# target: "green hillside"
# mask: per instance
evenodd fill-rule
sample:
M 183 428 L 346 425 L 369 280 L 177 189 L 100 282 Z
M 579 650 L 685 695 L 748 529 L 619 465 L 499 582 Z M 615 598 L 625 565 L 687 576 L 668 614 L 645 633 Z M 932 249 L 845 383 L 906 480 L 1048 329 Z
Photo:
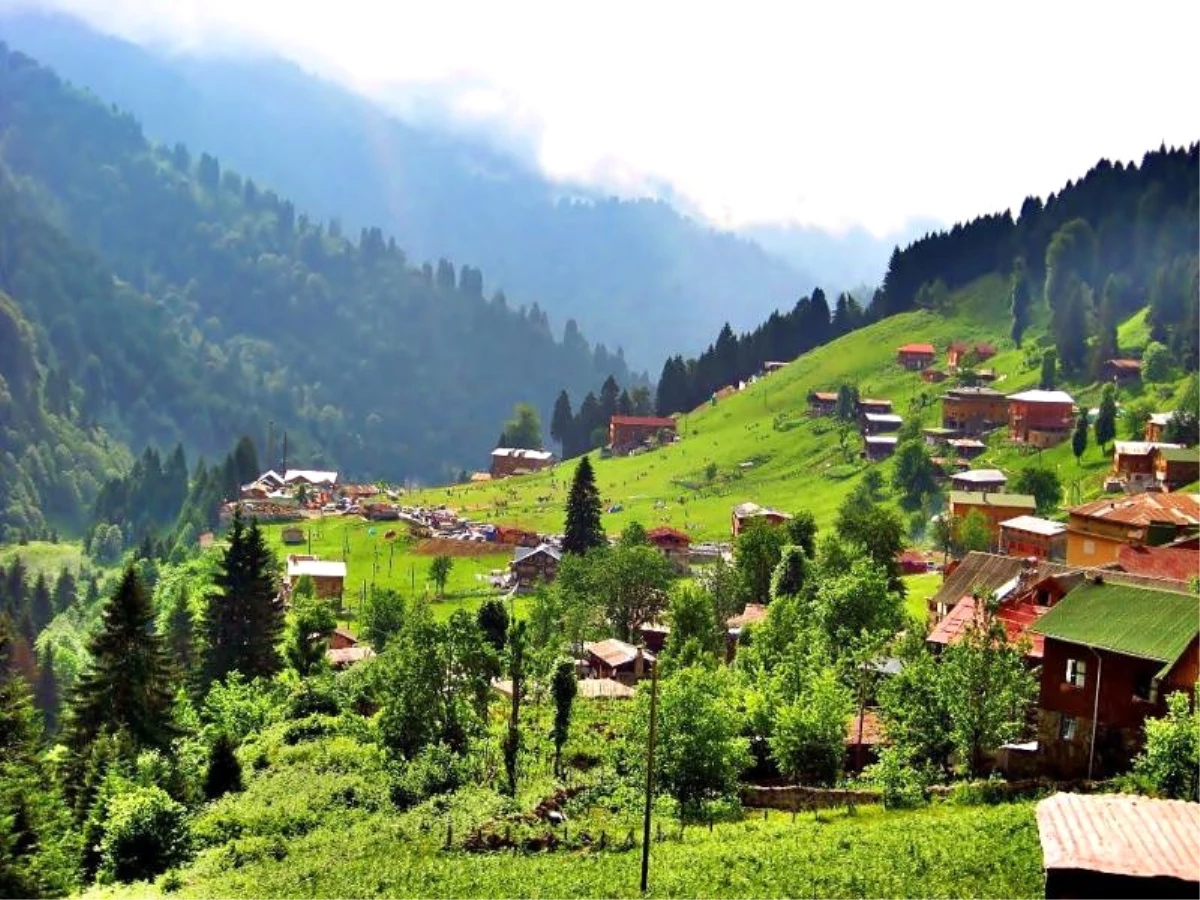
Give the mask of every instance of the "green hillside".
M 788 510 L 810 509 L 822 525 L 830 524 L 838 506 L 870 464 L 857 458 L 862 440 L 852 431 L 846 445 L 852 459 L 840 449 L 837 425 L 831 420 L 806 416 L 806 396 L 813 390 L 836 390 L 841 383 L 857 384 L 861 396 L 891 399 L 897 413 L 907 418 L 924 402 L 922 418 L 927 425 L 940 424 L 940 396 L 947 385 L 929 385 L 894 361 L 897 346 L 914 341 L 933 343 L 941 353 L 951 340 L 987 340 L 1000 351 L 987 365 L 997 371 L 996 389 L 1009 393 L 1037 386 L 1041 354 L 1048 342 L 1042 307 L 1019 350 L 1010 339 L 1006 280 L 990 275 L 951 295 L 946 312 L 924 310 L 902 313 L 849 334 L 809 352 L 740 393 L 679 417 L 681 441 L 648 454 L 595 461 L 597 481 L 605 506 L 622 508 L 603 517 L 607 531 L 618 532 L 630 521 L 684 528 L 700 539 L 726 539 L 732 506 L 747 500 Z M 418 492 L 411 502 L 448 505 L 475 519 L 507 522 L 551 532 L 562 528 L 562 511 L 573 465 L 569 462 L 545 473 L 495 482 L 436 488 Z M 1065 487 L 1064 503 L 1098 494 L 1110 457 L 1092 445 L 1077 466 L 1068 441 L 1039 454 L 1010 446 L 1003 429 L 992 436 L 988 452 L 975 462 L 975 467 L 999 467 L 1010 476 L 1035 463 L 1057 469 Z M 1119 403 L 1143 397 L 1166 409 L 1183 389 L 1183 378 L 1170 384 L 1120 389 Z M 1125 322 L 1118 331 L 1122 353 L 1139 352 L 1149 339 L 1144 310 Z M 1099 403 L 1099 385 L 1063 383 L 1083 406 Z M 891 463 L 881 463 L 886 481 L 891 479 Z M 716 478 L 707 480 L 709 464 L 716 464 Z

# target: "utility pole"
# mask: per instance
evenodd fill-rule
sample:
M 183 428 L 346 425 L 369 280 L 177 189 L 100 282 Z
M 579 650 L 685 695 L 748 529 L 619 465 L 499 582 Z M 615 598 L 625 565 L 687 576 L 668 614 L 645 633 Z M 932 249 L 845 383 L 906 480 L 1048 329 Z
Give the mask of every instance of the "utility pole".
M 652 675 L 651 690 L 649 736 L 647 750 L 646 787 L 644 813 L 641 870 L 641 890 L 643 894 L 647 891 L 649 856 L 651 832 L 651 811 L 652 805 L 654 753 L 657 735 L 658 672 L 656 659 L 651 668 Z

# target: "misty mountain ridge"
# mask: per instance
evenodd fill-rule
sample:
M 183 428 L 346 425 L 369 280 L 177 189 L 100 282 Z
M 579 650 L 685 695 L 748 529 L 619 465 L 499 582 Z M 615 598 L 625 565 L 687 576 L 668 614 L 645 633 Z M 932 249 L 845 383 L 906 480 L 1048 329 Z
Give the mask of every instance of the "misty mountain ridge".
M 559 330 L 572 317 L 593 340 L 624 349 L 631 366 L 655 369 L 667 351 L 698 351 L 724 322 L 746 330 L 818 285 L 832 291 L 880 281 L 892 243 L 861 234 L 846 241 L 813 229 L 773 226 L 748 230 L 744 236 L 719 230 L 678 211 L 683 204 L 665 188 L 664 199 L 618 199 L 583 185 L 552 183 L 521 160 L 520 136 L 495 134 L 490 142 L 469 128 L 414 127 L 390 115 L 379 105 L 282 60 L 241 56 L 168 55 L 98 33 L 82 22 L 60 15 L 5 11 L 0 12 L 0 37 L 57 69 L 64 77 L 134 114 L 150 135 L 168 144 L 181 141 L 285 194 L 318 219 L 337 219 L 348 234 L 373 225 L 385 228 L 414 259 L 448 258 L 480 268 L 488 284 L 505 292 L 518 305 L 540 304 Z M 437 122 L 435 92 L 408 105 L 421 122 Z

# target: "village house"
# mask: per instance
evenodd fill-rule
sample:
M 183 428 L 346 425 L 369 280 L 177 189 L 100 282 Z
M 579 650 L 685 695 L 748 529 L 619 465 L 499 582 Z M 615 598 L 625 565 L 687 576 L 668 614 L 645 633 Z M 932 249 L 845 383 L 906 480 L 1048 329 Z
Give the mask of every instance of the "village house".
M 923 574 L 929 572 L 929 562 L 921 551 L 913 549 L 906 549 L 896 553 L 896 561 L 902 574 L 908 575 L 917 574 Z
M 948 376 L 943 370 L 937 368 L 929 367 L 921 371 L 921 378 L 924 383 L 940 383 L 945 381 Z
M 1038 756 L 1043 770 L 1054 778 L 1101 777 L 1124 771 L 1143 745 L 1145 719 L 1164 715 L 1167 695 L 1176 690 L 1191 693 L 1200 674 L 1197 640 L 1200 629 L 1195 596 L 1108 583 L 1098 577 L 1087 580 L 1064 597 L 1030 629 L 1045 638 L 1038 706 Z
M 954 429 L 934 426 L 921 429 L 924 442 L 929 448 L 934 448 L 949 447 L 948 442 L 957 437 L 959 433 Z
M 293 487 L 306 486 L 330 491 L 337 486 L 337 471 L 288 469 L 285 473 L 283 480 L 286 486 Z
M 865 707 L 861 713 L 857 713 L 849 720 L 844 741 L 846 752 L 845 769 L 849 772 L 859 772 L 866 766 L 878 761 L 878 750 L 885 742 L 885 735 L 883 723 L 875 709 Z
M 745 502 L 734 507 L 732 512 L 731 527 L 732 534 L 735 539 L 747 526 L 752 521 L 760 521 L 772 526 L 778 525 L 792 518 L 792 514 L 766 507 L 762 507 L 752 502 Z
M 519 547 L 515 550 L 513 560 L 510 564 L 510 568 L 515 578 L 517 593 L 524 593 L 534 590 L 539 583 L 550 583 L 556 578 L 558 566 L 561 560 L 561 552 L 549 545 L 544 543 L 532 548 Z
M 951 517 L 959 521 L 972 511 L 978 511 L 986 521 L 994 545 L 998 540 L 1000 523 L 1017 516 L 1033 514 L 1036 509 L 1036 501 L 1032 495 L 965 491 L 950 491 L 948 508 Z
M 1024 651 L 1024 659 L 1032 666 L 1037 665 L 1043 657 L 1044 643 L 1040 634 L 1031 634 L 1029 630 L 1050 608 L 1049 603 L 1038 603 L 1039 595 L 1033 590 L 1012 592 L 995 603 L 993 614 L 1004 629 L 1007 642 L 1015 646 L 1027 641 Z M 926 643 L 933 652 L 938 653 L 948 646 L 960 643 L 970 626 L 982 627 L 984 620 L 983 604 L 989 602 L 987 597 L 977 598 L 972 594 L 967 594 L 939 621 L 926 638 Z
M 976 491 L 987 493 L 1001 493 L 1005 490 L 1008 479 L 999 469 L 970 469 L 966 471 L 956 473 L 951 476 L 951 482 L 954 490 L 969 492 Z
M 1168 445 L 1160 445 L 1154 456 L 1155 479 L 1161 488 L 1171 491 L 1200 479 L 1200 451 L 1196 448 L 1185 448 Z
M 953 341 L 947 349 L 947 367 L 951 369 L 957 369 L 963 366 L 969 356 L 973 356 L 976 362 L 983 362 L 995 356 L 997 350 L 991 344 L 984 342 L 972 344 L 961 341 Z
M 680 574 L 686 574 L 690 569 L 690 553 L 691 537 L 684 532 L 667 526 L 660 526 L 648 530 L 646 536 L 650 543 L 666 557 Z
M 1068 438 L 1074 426 L 1074 400 L 1068 393 L 1058 390 L 1029 390 L 1008 396 L 1008 418 L 1010 439 L 1015 442 L 1045 448 L 1056 444 Z
M 860 416 L 867 414 L 889 414 L 893 412 L 893 405 L 891 400 L 878 398 L 860 398 L 857 403 L 857 412 Z
M 1126 483 L 1128 489 L 1143 490 L 1156 484 L 1155 459 L 1157 451 L 1161 448 L 1180 449 L 1180 445 L 1172 444 L 1161 444 L 1156 442 L 1116 440 L 1114 444 L 1111 475 Z
M 335 670 L 343 669 L 355 663 L 374 657 L 375 653 L 370 647 L 360 646 L 358 640 L 355 635 L 343 628 L 336 628 L 330 636 L 329 645 L 326 651 L 326 659 Z
M 676 420 L 668 417 L 646 417 L 615 415 L 610 418 L 609 433 L 609 443 L 614 454 L 625 454 L 654 440 L 661 442 L 673 440 L 676 435 Z
M 610 638 L 601 641 L 584 643 L 585 662 L 589 677 L 614 680 L 627 685 L 632 685 L 650 673 L 650 668 L 656 661 L 655 655 L 648 651 L 614 638 Z
M 767 617 L 767 605 L 752 602 L 746 604 L 742 612 L 731 617 L 726 620 L 726 661 L 731 662 L 735 655 L 737 646 L 746 627 L 756 625 L 762 622 Z
M 959 457 L 969 460 L 977 457 L 985 452 L 987 448 L 986 444 L 979 440 L 974 438 L 953 438 L 947 442 L 952 451 Z
M 891 456 L 895 451 L 898 444 L 898 437 L 894 435 L 869 435 L 864 438 L 864 450 L 866 458 L 870 461 L 876 462 L 881 461 Z
M 1118 568 L 1123 572 L 1154 578 L 1174 580 L 1183 583 L 1200 574 L 1200 548 L 1170 545 L 1155 547 L 1126 545 L 1120 548 L 1117 561 Z
M 1138 382 L 1141 378 L 1141 361 L 1132 359 L 1109 359 L 1103 363 L 1102 380 L 1120 385 L 1124 385 Z
M 1067 550 L 1067 529 L 1065 524 L 1031 515 L 1022 515 L 1000 522 L 1000 552 L 1005 555 L 1025 558 L 1029 557 L 1060 562 L 1065 561 Z
M 1122 794 L 1093 794 L 1057 793 L 1037 803 L 1036 816 L 1045 872 L 1045 897 L 1049 900 L 1065 898 L 1119 898 L 1126 897 L 1197 898 L 1200 888 L 1200 804 L 1178 800 L 1167 800 Z
M 1002 425 L 1008 421 L 1008 397 L 991 387 L 966 387 L 950 388 L 942 397 L 942 426 L 968 435 L 977 435 Z
M 807 397 L 809 412 L 810 414 L 819 416 L 832 414 L 836 409 L 838 398 L 838 392 L 832 392 L 812 391 Z
M 312 580 L 316 597 L 340 600 L 343 594 L 347 568 L 346 563 L 342 561 L 324 560 L 312 555 L 296 554 L 289 554 L 286 559 L 285 586 L 289 592 L 295 587 L 295 583 L 302 577 L 307 576 Z
M 671 632 L 670 626 L 661 622 L 648 622 L 636 627 L 633 636 L 638 640 L 640 645 L 653 654 L 661 653 L 665 646 Z
M 556 461 L 552 452 L 521 448 L 497 447 L 491 453 L 490 475 L 493 479 L 533 473 L 549 467 Z
M 1141 545 L 1158 546 L 1200 530 L 1200 504 L 1196 495 L 1175 493 L 1142 493 L 1118 498 L 1097 500 L 1069 510 L 1067 562 L 1073 565 L 1098 566 L 1117 562 L 1123 545 Z
M 1144 439 L 1147 441 L 1161 441 L 1165 430 L 1172 417 L 1173 413 L 1162 412 L 1158 413 L 1152 413 L 1147 420 L 1144 431 Z
M 783 368 L 787 363 L 784 361 L 766 361 L 763 365 L 762 374 L 765 376 L 773 373 Z
M 929 366 L 934 362 L 936 354 L 934 347 L 927 343 L 912 343 L 899 347 L 897 353 L 897 362 L 906 369 L 914 371 L 921 370 Z
M 862 426 L 864 433 L 871 434 L 892 433 L 900 430 L 903 424 L 903 420 L 901 416 L 889 413 L 882 414 L 878 413 L 864 413 L 862 417 Z

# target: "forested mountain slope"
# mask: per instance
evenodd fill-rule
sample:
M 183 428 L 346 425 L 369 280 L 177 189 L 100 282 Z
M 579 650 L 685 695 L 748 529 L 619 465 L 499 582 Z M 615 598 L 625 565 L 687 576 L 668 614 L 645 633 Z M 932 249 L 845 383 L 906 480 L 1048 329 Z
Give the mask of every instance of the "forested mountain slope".
M 28 57 L 0 45 L 0 163 L 4 184 L 0 284 L 33 330 L 40 350 L 39 384 L 53 371 L 64 371 L 80 411 L 135 447 L 153 441 L 165 450 L 180 439 L 193 453 L 223 453 L 241 433 L 264 435 L 269 418 L 290 432 L 293 463 L 340 466 L 350 477 L 435 477 L 478 463 L 514 402 L 527 399 L 547 409 L 564 383 L 583 391 L 609 374 L 629 378 L 622 357 L 590 348 L 574 326 L 558 343 L 539 307 L 511 309 L 502 294 L 485 299 L 482 271 L 448 262 L 414 267 L 394 240 L 375 227 L 349 240 L 335 221 L 325 225 L 297 212 L 292 202 L 227 169 L 212 156 L 149 144 L 136 120 L 75 89 Z
M 372 104 L 281 61 L 188 56 L 167 58 L 102 35 L 68 18 L 10 11 L 0 16 L 0 38 L 44 60 L 68 78 L 133 112 L 155 139 L 204 149 L 286 195 L 318 218 L 340 217 L 349 231 L 380 224 L 418 261 L 445 256 L 481 266 L 491 284 L 549 311 L 556 328 L 573 316 L 587 334 L 613 348 L 621 345 L 638 369 L 659 366 L 663 351 L 695 353 L 726 318 L 737 328 L 748 328 L 817 283 L 813 273 L 795 269 L 749 241 L 685 218 L 665 202 L 621 202 L 585 189 L 556 186 L 519 163 L 475 141 L 412 128 L 388 116 Z

